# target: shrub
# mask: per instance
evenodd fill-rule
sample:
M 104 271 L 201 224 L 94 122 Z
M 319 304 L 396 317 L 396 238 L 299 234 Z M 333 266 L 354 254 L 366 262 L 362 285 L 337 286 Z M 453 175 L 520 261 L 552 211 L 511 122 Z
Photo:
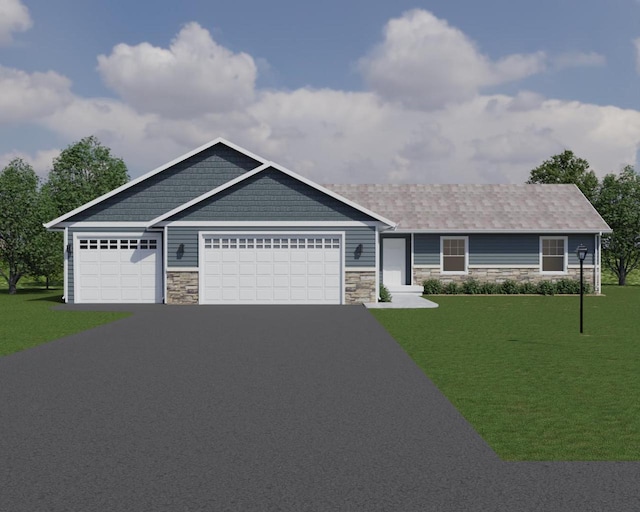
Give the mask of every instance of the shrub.
M 560 294 L 580 294 L 580 282 L 577 280 L 564 278 L 560 280 L 555 283 L 555 293 Z
M 384 284 L 380 284 L 379 295 L 379 301 L 382 302 L 392 302 L 392 296 L 388 289 Z
M 537 286 L 537 293 L 543 295 L 554 295 L 555 291 L 555 287 L 553 283 L 551 281 L 543 280 L 545 281 L 540 281 Z
M 523 282 L 518 285 L 518 293 L 523 294 L 534 294 L 538 293 L 538 292 L 536 284 L 529 282 Z
M 453 295 L 458 294 L 461 292 L 461 288 L 459 287 L 457 283 L 452 281 L 448 283 L 444 286 L 443 293 Z
M 485 294 L 491 295 L 492 294 L 496 294 L 500 293 L 501 289 L 500 284 L 492 282 L 486 282 L 481 284 L 480 289 L 480 293 Z
M 443 293 L 443 287 L 441 282 L 437 279 L 429 279 L 422 282 L 424 288 L 423 293 L 426 295 L 434 295 Z
M 512 280 L 505 280 L 501 285 L 501 292 L 504 294 L 517 294 L 519 291 L 518 283 L 516 281 Z
M 474 278 L 469 278 L 462 283 L 462 293 L 467 294 L 480 294 L 481 283 Z

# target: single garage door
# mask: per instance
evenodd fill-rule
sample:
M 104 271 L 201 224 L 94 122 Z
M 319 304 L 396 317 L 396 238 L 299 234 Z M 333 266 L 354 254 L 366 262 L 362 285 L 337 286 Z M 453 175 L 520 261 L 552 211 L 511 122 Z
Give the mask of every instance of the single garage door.
M 200 304 L 340 304 L 342 296 L 342 235 L 218 235 L 202 234 L 200 242 L 201 265 L 200 282 Z
M 91 236 L 77 235 L 74 253 L 74 303 L 162 303 L 161 246 L 159 235 L 149 234 L 142 236 L 123 235 L 119 236 Z

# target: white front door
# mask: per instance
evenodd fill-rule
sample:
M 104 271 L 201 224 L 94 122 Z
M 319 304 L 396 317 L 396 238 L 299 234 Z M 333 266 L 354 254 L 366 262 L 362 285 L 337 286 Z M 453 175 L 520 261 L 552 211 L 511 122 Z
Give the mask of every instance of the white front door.
M 382 243 L 383 253 L 382 257 L 383 261 L 383 284 L 386 286 L 400 286 L 406 284 L 406 240 L 403 238 L 383 238 Z

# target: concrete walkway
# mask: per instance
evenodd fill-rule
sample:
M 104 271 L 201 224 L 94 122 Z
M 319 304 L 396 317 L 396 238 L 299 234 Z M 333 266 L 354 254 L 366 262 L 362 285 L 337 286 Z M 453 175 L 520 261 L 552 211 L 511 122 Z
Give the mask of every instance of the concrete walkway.
M 373 309 L 408 309 L 431 308 L 437 308 L 439 304 L 423 298 L 420 295 L 412 293 L 397 293 L 392 295 L 392 302 L 365 303 L 365 307 Z

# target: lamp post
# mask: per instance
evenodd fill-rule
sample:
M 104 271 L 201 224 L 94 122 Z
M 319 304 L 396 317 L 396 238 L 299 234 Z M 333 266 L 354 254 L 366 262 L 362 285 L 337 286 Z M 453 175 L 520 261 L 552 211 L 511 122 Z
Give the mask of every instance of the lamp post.
M 583 298 L 584 294 L 583 279 L 583 267 L 584 261 L 588 252 L 588 248 L 581 243 L 576 250 L 576 254 L 580 262 L 580 333 L 583 334 Z

